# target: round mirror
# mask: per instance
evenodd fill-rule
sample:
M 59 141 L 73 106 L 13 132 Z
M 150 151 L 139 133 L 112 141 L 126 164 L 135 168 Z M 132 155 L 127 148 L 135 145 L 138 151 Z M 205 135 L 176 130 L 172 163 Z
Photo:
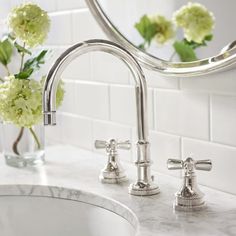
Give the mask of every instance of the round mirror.
M 117 1 L 103 0 L 86 0 L 91 11 L 102 28 L 109 38 L 121 44 L 127 49 L 146 67 L 161 72 L 162 74 L 178 76 L 190 76 L 209 73 L 217 70 L 221 70 L 232 65 L 236 62 L 235 31 L 229 27 L 236 18 L 234 11 L 236 7 L 236 1 L 230 0 L 227 4 L 217 3 L 211 0 L 198 0 L 197 2 L 181 0 L 121 0 Z

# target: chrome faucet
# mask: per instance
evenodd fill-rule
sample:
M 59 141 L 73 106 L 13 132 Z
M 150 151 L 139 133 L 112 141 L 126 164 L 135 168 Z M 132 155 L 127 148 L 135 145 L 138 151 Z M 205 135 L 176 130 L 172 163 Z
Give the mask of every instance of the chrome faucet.
M 107 141 L 97 140 L 95 142 L 95 148 L 98 149 L 105 149 L 108 157 L 108 161 L 107 161 L 106 165 L 101 171 L 99 178 L 102 183 L 112 183 L 110 184 L 116 183 L 120 183 L 124 182 L 128 180 L 126 176 L 125 172 L 121 165 L 119 161 L 118 154 L 118 149 L 130 150 L 131 148 L 131 144 L 129 140 L 121 142 L 118 141 L 114 139 L 111 139 Z
M 45 81 L 43 93 L 43 103 L 44 125 L 56 125 L 56 92 L 60 76 L 68 64 L 73 60 L 83 54 L 94 51 L 102 51 L 113 55 L 121 59 L 127 65 L 131 72 L 135 81 L 136 102 L 137 122 L 138 139 L 137 146 L 137 160 L 135 163 L 137 167 L 137 181 L 129 186 L 129 192 L 130 194 L 139 196 L 152 195 L 159 193 L 159 188 L 153 181 L 153 177 L 150 170 L 151 162 L 149 148 L 148 134 L 147 101 L 147 87 L 145 77 L 140 66 L 136 60 L 128 51 L 117 44 L 106 40 L 101 40 L 95 39 L 76 44 L 67 49 L 56 61 L 51 68 Z
M 189 157 L 185 160 L 173 159 L 168 159 L 167 164 L 167 166 L 169 170 L 177 170 L 184 169 L 183 184 L 180 189 L 175 195 L 174 208 L 175 210 L 186 211 L 191 211 L 200 210 L 204 208 L 205 208 L 204 194 L 202 193 L 198 187 L 195 171 L 196 170 L 210 171 L 212 168 L 212 164 L 211 160 L 198 160 L 196 161 Z

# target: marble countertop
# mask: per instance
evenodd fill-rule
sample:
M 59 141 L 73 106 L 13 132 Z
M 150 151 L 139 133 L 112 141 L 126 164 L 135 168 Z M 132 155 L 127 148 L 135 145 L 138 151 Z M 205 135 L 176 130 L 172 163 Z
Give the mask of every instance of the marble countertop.
M 170 176 L 153 173 L 158 181 L 161 193 L 157 195 L 146 197 L 142 197 L 132 196 L 128 194 L 128 185 L 135 180 L 136 172 L 136 167 L 131 164 L 123 164 L 127 172 L 130 181 L 119 185 L 111 184 L 103 184 L 99 182 L 98 178 L 100 171 L 104 166 L 107 160 L 106 156 L 79 149 L 69 146 L 58 146 L 48 148 L 46 154 L 46 165 L 41 167 L 35 167 L 20 169 L 9 167 L 4 163 L 4 159 L 0 157 L 0 185 L 21 185 L 19 188 L 0 186 L 0 196 L 5 191 L 16 194 L 16 190 L 21 194 L 32 195 L 42 194 L 52 196 L 66 196 L 72 199 L 85 199 L 92 203 L 96 202 L 100 205 L 121 215 L 129 221 L 133 225 L 138 228 L 137 236 L 152 236 L 156 235 L 165 236 L 165 235 L 172 236 L 186 235 L 191 236 L 215 236 L 236 236 L 236 196 L 214 190 L 201 186 L 201 190 L 206 194 L 205 199 L 208 206 L 205 210 L 198 212 L 174 212 L 172 206 L 174 198 L 174 194 L 181 185 L 181 180 Z M 48 188 L 39 186 L 57 186 L 61 188 Z M 65 191 L 65 188 L 73 190 Z M 108 199 L 114 199 L 113 203 Z

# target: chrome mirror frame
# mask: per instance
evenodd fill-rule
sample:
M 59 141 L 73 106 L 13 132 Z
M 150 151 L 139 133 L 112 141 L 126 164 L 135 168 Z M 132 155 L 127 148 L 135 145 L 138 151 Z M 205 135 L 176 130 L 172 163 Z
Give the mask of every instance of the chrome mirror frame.
M 227 47 L 226 45 L 227 50 L 222 50 L 218 55 L 200 60 L 192 62 L 171 62 L 160 59 L 142 51 L 125 38 L 113 24 L 105 13 L 97 0 L 86 0 L 87 5 L 89 8 L 95 19 L 109 39 L 121 45 L 133 55 L 145 68 L 153 70 L 158 72 L 165 76 L 182 77 L 186 77 L 203 75 L 218 71 L 226 70 L 226 68 L 231 67 L 236 63 L 236 47 Z

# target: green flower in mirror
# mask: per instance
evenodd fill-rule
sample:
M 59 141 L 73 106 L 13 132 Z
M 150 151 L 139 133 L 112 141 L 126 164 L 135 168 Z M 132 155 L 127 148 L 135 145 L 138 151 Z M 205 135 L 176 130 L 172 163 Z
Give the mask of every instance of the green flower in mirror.
M 145 15 L 140 18 L 139 22 L 135 24 L 135 27 L 144 40 L 144 42 L 138 46 L 140 49 L 145 50 L 149 47 L 153 41 L 153 38 L 157 42 L 159 46 L 164 44 L 174 38 L 179 36 L 176 33 L 175 26 L 183 29 L 184 34 L 182 39 L 177 39 L 173 44 L 174 52 L 170 58 L 170 62 L 174 57 L 177 54 L 182 62 L 187 62 L 194 61 L 198 59 L 195 51 L 198 47 L 207 46 L 207 43 L 213 39 L 213 31 L 215 19 L 213 13 L 209 11 L 206 7 L 198 3 L 193 3 L 189 2 L 188 4 L 181 7 L 180 9 L 173 13 L 173 19 L 169 20 L 165 17 L 159 14 L 155 16 L 149 16 Z
M 183 28 L 184 32 L 184 36 L 189 42 L 193 41 L 197 43 L 201 44 L 208 35 L 212 34 L 212 32 L 214 25 L 214 17 L 213 13 L 209 12 L 206 7 L 198 3 L 193 3 L 189 2 L 188 4 L 182 7 L 177 11 L 174 14 L 173 19 L 177 26 Z
M 144 42 L 138 46 L 140 48 L 145 50 L 148 46 L 149 47 L 153 39 L 155 38 L 157 43 L 162 45 L 171 39 L 175 36 L 175 31 L 173 23 L 163 16 L 160 15 L 150 16 L 145 15 L 141 17 L 140 21 L 135 24 L 135 27 L 144 40 Z
M 156 24 L 156 30 L 155 39 L 159 44 L 163 44 L 167 42 L 175 37 L 175 29 L 173 23 L 163 16 L 159 15 L 155 15 L 157 16 L 153 16 L 150 18 L 152 23 Z

